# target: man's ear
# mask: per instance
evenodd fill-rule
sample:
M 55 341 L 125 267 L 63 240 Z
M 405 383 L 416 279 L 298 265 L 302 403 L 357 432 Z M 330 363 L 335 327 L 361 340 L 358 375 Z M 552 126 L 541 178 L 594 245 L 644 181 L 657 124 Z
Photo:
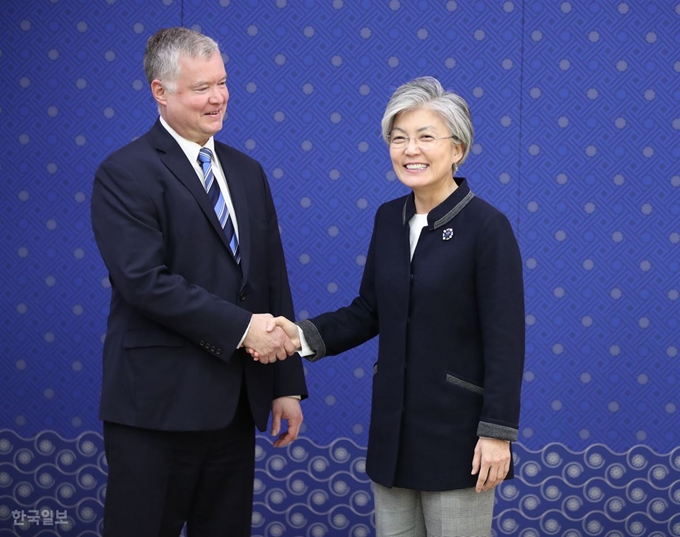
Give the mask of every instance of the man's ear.
M 163 85 L 161 81 L 155 78 L 151 83 L 151 87 L 152 95 L 159 105 L 166 105 L 167 88 Z

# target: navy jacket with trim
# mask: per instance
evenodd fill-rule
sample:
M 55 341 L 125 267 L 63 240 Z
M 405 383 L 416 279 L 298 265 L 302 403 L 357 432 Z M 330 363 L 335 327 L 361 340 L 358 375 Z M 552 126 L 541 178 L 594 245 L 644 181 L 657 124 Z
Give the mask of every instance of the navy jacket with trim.
M 311 360 L 344 352 L 379 334 L 379 354 L 374 370 L 367 471 L 372 480 L 382 485 L 434 491 L 473 487 L 478 477 L 470 475 L 474 448 L 480 435 L 513 441 L 517 439 L 525 346 L 525 328 L 522 263 L 517 243 L 508 219 L 494 207 L 473 195 L 465 179 L 456 179 L 459 187 L 428 215 L 428 226 L 422 230 L 414 255 L 410 261 L 409 222 L 415 211 L 413 194 L 383 204 L 377 211 L 359 295 L 347 306 L 300 323 L 311 348 L 317 352 Z

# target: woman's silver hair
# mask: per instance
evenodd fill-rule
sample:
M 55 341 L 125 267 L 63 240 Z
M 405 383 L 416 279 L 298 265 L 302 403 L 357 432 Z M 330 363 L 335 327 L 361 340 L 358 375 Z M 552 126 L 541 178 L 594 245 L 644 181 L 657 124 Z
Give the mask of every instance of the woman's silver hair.
M 219 46 L 216 41 L 198 32 L 182 27 L 175 27 L 160 30 L 148 39 L 144 59 L 144 70 L 149 83 L 156 79 L 161 81 L 168 91 L 173 92 L 177 91 L 177 83 L 180 67 L 179 62 L 180 56 L 184 55 L 194 58 L 210 59 L 215 52 L 219 52 Z
M 474 130 L 468 105 L 463 98 L 452 92 L 445 91 L 439 81 L 432 77 L 421 77 L 412 80 L 402 85 L 394 92 L 387 105 L 381 122 L 383 139 L 388 143 L 395 118 L 399 113 L 412 111 L 421 108 L 427 108 L 438 114 L 456 139 L 452 139 L 452 143 L 462 143 L 464 147 L 462 157 L 458 163 L 459 166 L 466 160 L 473 142 Z

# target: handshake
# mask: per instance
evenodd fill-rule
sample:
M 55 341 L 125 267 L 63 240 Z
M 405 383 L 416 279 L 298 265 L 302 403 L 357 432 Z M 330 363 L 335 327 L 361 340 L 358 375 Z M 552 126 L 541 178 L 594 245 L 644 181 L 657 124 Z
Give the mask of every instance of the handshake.
M 255 361 L 263 363 L 270 363 L 285 359 L 300 349 L 300 339 L 297 325 L 283 317 L 274 317 L 270 314 L 253 314 L 250 325 L 242 345 Z

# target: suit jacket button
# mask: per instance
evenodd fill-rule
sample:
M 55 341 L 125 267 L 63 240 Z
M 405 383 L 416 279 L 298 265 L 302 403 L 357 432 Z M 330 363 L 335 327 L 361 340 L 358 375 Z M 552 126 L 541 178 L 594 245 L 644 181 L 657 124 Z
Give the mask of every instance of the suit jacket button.
M 214 345 L 210 347 L 211 352 L 215 352 L 216 348 Z
M 200 346 L 204 347 L 205 345 L 205 343 L 202 339 L 200 342 Z
M 221 349 L 219 348 L 217 348 L 215 352 L 218 355 L 222 354 L 221 353 Z
M 238 300 L 244 301 L 246 299 L 247 295 L 244 293 L 240 293 L 238 298 L 240 299 Z

